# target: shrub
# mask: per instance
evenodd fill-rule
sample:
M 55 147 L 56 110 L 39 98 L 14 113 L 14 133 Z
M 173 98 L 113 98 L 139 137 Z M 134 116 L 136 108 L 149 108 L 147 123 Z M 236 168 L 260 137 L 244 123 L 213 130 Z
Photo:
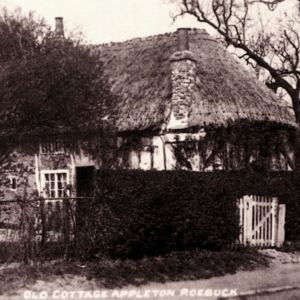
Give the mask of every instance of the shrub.
M 97 174 L 96 185 L 96 196 L 94 201 L 87 203 L 88 209 L 84 209 L 84 223 L 79 231 L 80 250 L 88 256 L 95 253 L 124 258 L 139 258 L 145 256 L 158 255 L 172 251 L 179 251 L 195 249 L 209 249 L 213 250 L 228 249 L 238 240 L 239 232 L 239 219 L 236 200 L 244 195 L 249 194 L 275 196 L 279 197 L 281 203 L 287 203 L 286 233 L 287 239 L 298 239 L 300 235 L 300 207 L 298 199 L 299 182 L 297 173 L 287 172 L 261 173 L 245 171 L 237 172 L 223 172 L 205 173 L 181 171 L 102 170 Z
M 101 251 L 112 256 L 123 257 L 141 257 L 145 255 L 156 255 L 170 251 L 197 248 L 219 249 L 228 246 L 235 241 L 238 236 L 239 230 L 237 212 L 235 204 L 236 195 L 231 194 L 225 185 L 217 189 L 207 189 L 207 185 L 214 186 L 220 186 L 220 176 L 199 176 L 195 173 L 187 172 L 180 172 L 106 171 L 102 171 L 98 174 L 97 183 L 97 200 L 93 204 L 92 215 L 87 218 L 87 228 L 93 228 L 94 243 L 90 250 L 96 251 L 93 245 Z M 86 236 L 91 242 L 91 238 Z

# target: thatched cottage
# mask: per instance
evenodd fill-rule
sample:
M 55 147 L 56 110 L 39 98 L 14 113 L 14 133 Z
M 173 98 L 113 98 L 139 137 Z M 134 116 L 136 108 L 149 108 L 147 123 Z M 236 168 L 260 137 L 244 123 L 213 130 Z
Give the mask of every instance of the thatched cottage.
M 293 167 L 293 158 L 288 145 L 289 138 L 286 129 L 295 125 L 293 115 L 289 109 L 280 105 L 276 95 L 244 69 L 238 61 L 215 39 L 202 30 L 182 28 L 172 33 L 101 46 L 99 48 L 112 89 L 113 94 L 119 98 L 119 106 L 116 122 L 117 128 L 122 137 L 120 144 L 120 153 L 124 144 L 131 146 L 124 149 L 121 161 L 125 168 L 155 169 L 160 170 L 186 169 L 196 171 L 205 171 L 217 169 L 230 170 L 242 168 L 251 163 L 262 163 L 264 168 L 276 170 L 289 169 Z M 135 150 L 132 140 L 134 136 L 137 143 Z
M 293 155 L 290 149 L 289 129 L 295 126 L 295 119 L 290 109 L 280 105 L 276 95 L 247 71 L 243 67 L 238 60 L 226 50 L 222 44 L 203 30 L 182 28 L 173 33 L 134 39 L 124 42 L 95 46 L 95 51 L 99 51 L 104 64 L 105 74 L 109 81 L 112 93 L 118 101 L 116 117 L 116 125 L 118 132 L 116 168 L 169 170 L 182 169 L 194 171 L 233 170 L 249 167 L 273 170 L 285 170 L 293 168 Z M 85 194 L 95 166 L 93 159 L 83 153 L 73 153 L 65 149 L 61 141 L 49 141 L 45 140 L 35 155 L 22 159 L 26 167 L 26 183 L 30 191 L 36 190 L 40 195 L 53 198 L 61 198 L 66 185 L 71 184 L 74 195 Z M 4 189 L 4 198 L 10 198 L 24 191 L 24 178 L 15 173 L 8 175 L 8 186 Z M 57 22 L 58 31 L 63 29 L 61 17 Z
M 263 170 L 292 170 L 294 163 L 292 148 L 292 130 L 295 126 L 295 118 L 290 108 L 281 105 L 276 95 L 247 71 L 235 57 L 227 51 L 223 45 L 203 30 L 182 28 L 173 33 L 134 39 L 124 42 L 95 46 L 93 50 L 98 51 L 103 62 L 105 75 L 110 85 L 112 94 L 117 101 L 115 124 L 118 133 L 115 142 L 112 168 L 152 170 L 187 170 L 199 172 L 223 170 L 227 171 L 248 168 Z M 2 200 L 14 199 L 18 196 L 30 197 L 39 195 L 49 199 L 62 199 L 67 189 L 72 196 L 87 196 L 90 192 L 94 169 L 103 167 L 103 161 L 97 160 L 86 151 L 71 151 L 61 139 L 44 139 L 36 153 L 24 156 L 15 152 L 12 170 L 7 169 L 7 180 L 0 188 Z M 62 18 L 57 18 L 56 31 L 59 36 L 63 36 Z M 50 212 L 53 202 L 48 202 Z M 62 205 L 58 200 L 55 205 Z M 0 225 L 3 220 L 0 214 Z

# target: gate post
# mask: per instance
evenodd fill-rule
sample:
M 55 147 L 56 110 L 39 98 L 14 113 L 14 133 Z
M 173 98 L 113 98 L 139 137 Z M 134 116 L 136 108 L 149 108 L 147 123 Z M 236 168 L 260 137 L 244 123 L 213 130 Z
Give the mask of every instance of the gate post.
M 252 237 L 251 233 L 252 225 L 252 213 L 253 197 L 251 196 L 244 196 L 244 213 L 245 221 L 244 225 L 245 243 L 251 245 L 252 243 Z
M 68 258 L 69 253 L 69 249 L 70 231 L 70 225 L 69 227 L 70 218 L 69 214 L 68 205 L 69 204 L 67 195 L 65 193 L 63 200 L 63 225 L 64 243 L 64 259 Z
M 276 246 L 278 247 L 282 247 L 285 239 L 285 223 L 286 205 L 284 204 L 280 204 L 278 207 L 278 224 L 277 237 L 277 241 Z
M 244 244 L 244 202 L 243 198 L 239 198 L 237 204 L 239 212 L 239 219 L 240 217 L 239 224 L 240 231 L 239 236 L 239 242 L 242 244 Z
M 272 240 L 272 245 L 273 247 L 277 245 L 278 235 L 278 198 L 276 197 L 272 197 L 272 214 L 273 212 L 272 229 L 273 233 Z
M 46 240 L 46 222 L 45 205 L 45 201 L 43 197 L 41 197 L 39 198 L 40 206 L 41 224 L 41 247 L 43 251 L 45 246 Z

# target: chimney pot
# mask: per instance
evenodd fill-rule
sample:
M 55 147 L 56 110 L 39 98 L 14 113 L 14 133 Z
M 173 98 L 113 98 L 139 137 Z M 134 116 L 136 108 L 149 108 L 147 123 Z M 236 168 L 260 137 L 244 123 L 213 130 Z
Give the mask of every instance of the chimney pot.
M 56 17 L 55 20 L 55 33 L 56 37 L 63 38 L 64 36 L 64 31 L 63 18 L 61 17 Z
M 189 50 L 189 32 L 190 28 L 178 28 L 177 31 L 177 43 L 178 51 L 180 51 Z

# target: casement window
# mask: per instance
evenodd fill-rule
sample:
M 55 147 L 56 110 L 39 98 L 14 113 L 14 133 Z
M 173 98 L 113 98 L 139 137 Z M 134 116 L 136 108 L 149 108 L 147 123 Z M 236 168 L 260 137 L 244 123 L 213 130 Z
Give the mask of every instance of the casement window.
M 45 141 L 40 144 L 40 153 L 43 154 L 55 154 L 64 153 L 65 151 L 65 146 L 63 141 L 61 140 L 57 140 L 55 141 Z
M 44 170 L 42 171 L 41 172 L 41 182 L 42 186 L 43 196 L 47 198 L 60 198 L 64 197 L 66 191 L 66 187 L 69 182 L 69 174 L 68 170 Z
M 138 149 L 134 149 L 129 151 L 126 149 L 122 151 L 122 148 L 119 152 L 117 165 L 119 166 L 117 167 L 124 169 L 124 168 L 148 170 L 153 169 L 153 156 L 154 148 L 156 148 L 156 146 L 148 145 L 142 147 Z

